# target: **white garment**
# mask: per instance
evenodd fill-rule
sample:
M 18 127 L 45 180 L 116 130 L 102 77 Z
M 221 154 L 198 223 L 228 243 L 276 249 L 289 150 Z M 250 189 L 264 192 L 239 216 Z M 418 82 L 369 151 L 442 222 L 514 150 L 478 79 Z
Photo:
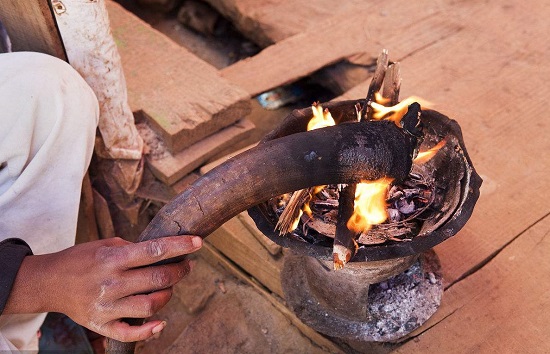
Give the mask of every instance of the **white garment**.
M 0 240 L 8 238 L 21 238 L 28 243 L 35 254 L 52 253 L 72 246 L 74 242 L 82 180 L 91 158 L 99 113 L 98 102 L 92 90 L 70 65 L 56 58 L 39 53 L 19 52 L 15 53 L 0 54 L 0 166 L 4 166 L 0 171 Z M 0 351 L 16 348 L 20 350 L 37 349 L 36 334 L 46 314 L 0 316 Z M 7 347 L 9 341 L 13 346 Z

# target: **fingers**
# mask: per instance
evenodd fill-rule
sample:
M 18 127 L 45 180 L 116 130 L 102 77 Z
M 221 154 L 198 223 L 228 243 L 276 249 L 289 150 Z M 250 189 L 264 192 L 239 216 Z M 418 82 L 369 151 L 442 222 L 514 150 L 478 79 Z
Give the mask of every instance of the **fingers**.
M 170 236 L 151 240 L 133 244 L 129 244 L 121 247 L 120 251 L 124 260 L 123 263 L 127 269 L 150 265 L 160 261 L 191 253 L 198 250 L 202 245 L 202 239 L 197 236 Z
M 121 296 L 126 296 L 132 294 L 144 294 L 168 288 L 174 285 L 190 272 L 190 266 L 189 261 L 185 260 L 184 261 L 165 265 L 146 267 L 128 270 L 125 274 L 124 282 L 120 291 L 122 291 Z
M 102 326 L 101 334 L 113 339 L 123 342 L 131 342 L 144 340 L 159 332 L 164 329 L 166 325 L 166 321 L 161 321 L 159 320 L 147 322 L 140 326 L 131 326 L 124 322 L 117 320 L 118 321 L 113 321 Z
M 113 318 L 147 318 L 152 316 L 168 303 L 172 295 L 172 288 L 168 288 L 148 294 L 128 296 L 127 298 L 120 299 L 116 302 L 114 307 L 111 311 L 110 315 Z

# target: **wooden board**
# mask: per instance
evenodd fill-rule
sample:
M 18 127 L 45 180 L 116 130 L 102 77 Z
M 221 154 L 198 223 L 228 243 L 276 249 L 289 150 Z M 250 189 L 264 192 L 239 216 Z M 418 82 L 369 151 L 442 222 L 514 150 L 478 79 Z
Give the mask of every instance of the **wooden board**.
M 49 6 L 49 0 L 3 0 L 0 9 L 0 19 L 6 28 L 9 34 L 12 43 L 13 51 L 29 51 L 40 52 L 54 56 L 66 61 L 67 59 L 61 38 L 56 26 L 54 17 Z
M 307 337 L 313 342 L 328 352 L 338 354 L 345 353 L 342 349 L 321 334 L 312 329 L 305 324 L 291 311 L 290 311 L 279 297 L 275 296 L 264 287 L 257 282 L 255 278 L 252 278 L 243 272 L 242 269 L 229 260 L 214 247 L 207 243 L 205 243 L 199 252 L 199 255 L 212 265 L 216 267 L 219 266 L 228 271 L 246 284 L 251 286 L 261 294 L 279 311 L 289 320 L 291 324 L 297 327 L 303 335 Z
M 441 309 L 417 333 L 424 333 L 402 347 L 401 352 L 549 352 L 550 342 L 539 330 L 549 325 L 549 318 L 542 309 L 548 307 L 548 242 L 544 237 L 550 233 L 548 176 L 550 172 L 550 141 L 546 133 L 550 123 L 545 114 L 549 90 L 550 68 L 546 59 L 550 54 L 550 48 L 541 46 L 529 38 L 539 38 L 550 31 L 550 24 L 543 19 L 550 15 L 550 8 L 541 1 L 531 0 L 519 7 L 512 1 L 507 1 L 496 7 L 478 3 L 474 6 L 456 3 L 446 5 L 446 12 L 462 20 L 464 27 L 461 32 L 405 59 L 400 66 L 403 78 L 401 97 L 416 95 L 433 102 L 435 108 L 455 119 L 461 124 L 468 150 L 476 168 L 484 179 L 480 198 L 472 217 L 462 232 L 435 248 L 442 262 L 445 282 L 449 288 L 444 294 Z M 346 99 L 362 97 L 368 86 L 366 82 L 340 97 Z
M 159 180 L 169 185 L 173 184 L 206 162 L 215 155 L 222 151 L 229 149 L 237 149 L 239 146 L 239 142 L 244 140 L 250 135 L 254 128 L 254 124 L 246 119 L 241 119 L 240 121 L 205 138 L 188 147 L 179 153 L 173 154 L 166 151 L 159 158 L 152 155 L 147 156 L 147 162 L 153 173 Z M 146 144 L 148 143 L 148 138 L 144 137 Z M 143 130 L 139 130 L 143 137 Z
M 340 13 L 351 11 L 367 10 L 374 11 L 378 5 L 372 2 L 362 2 L 343 0 L 336 3 L 332 0 L 312 0 L 308 1 L 298 0 L 274 1 L 240 0 L 205 0 L 232 22 L 241 33 L 262 47 L 265 47 L 302 32 L 313 26 L 323 26 L 326 19 Z
M 280 254 L 279 257 L 272 256 L 265 247 L 259 243 L 255 237 L 236 217 L 227 222 L 205 239 L 205 241 L 213 246 L 228 258 L 237 264 L 256 279 L 263 285 L 278 296 L 283 297 L 280 275 L 283 261 Z
M 550 217 L 547 216 L 522 234 L 484 267 L 445 292 L 441 308 L 425 327 L 430 328 L 401 347 L 397 352 L 402 353 L 545 353 L 550 352 L 550 340 L 547 335 L 550 319 L 547 310 L 550 306 L 550 286 L 548 281 L 550 272 Z
M 249 96 L 245 91 L 221 77 L 216 69 L 192 54 L 149 26 L 114 2 L 107 2 L 114 37 L 120 53 L 127 82 L 129 103 L 133 111 L 142 111 L 162 137 L 170 151 L 176 153 L 221 129 L 230 125 L 248 114 L 250 110 Z
M 323 19 L 323 26 L 310 29 L 267 48 L 255 56 L 238 62 L 220 71 L 224 77 L 244 88 L 253 96 L 304 77 L 323 67 L 353 55 L 362 54 L 374 60 L 384 47 L 390 50 L 392 60 L 400 60 L 460 31 L 460 24 L 445 17 L 428 2 L 401 2 L 394 0 L 380 4 L 379 12 L 361 11 L 356 9 Z M 384 15 L 384 11 L 389 12 L 392 16 Z M 411 16 L 412 12 L 417 16 Z

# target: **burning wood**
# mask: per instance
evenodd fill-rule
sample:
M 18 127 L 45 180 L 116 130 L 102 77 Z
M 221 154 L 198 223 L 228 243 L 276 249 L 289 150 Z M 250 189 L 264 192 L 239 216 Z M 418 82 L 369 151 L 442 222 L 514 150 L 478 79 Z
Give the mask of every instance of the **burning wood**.
M 338 260 L 346 259 L 350 249 L 355 249 L 357 243 L 361 245 L 370 245 L 383 243 L 389 240 L 396 241 L 409 241 L 418 233 L 420 221 L 430 216 L 433 208 L 437 209 L 439 205 L 434 205 L 436 192 L 435 181 L 421 166 L 415 165 L 408 178 L 401 183 L 390 186 L 390 179 L 384 179 L 362 185 L 374 190 L 370 194 L 376 194 L 377 203 L 382 205 L 382 208 L 375 208 L 374 215 L 369 216 L 370 222 L 359 221 L 353 226 L 349 226 L 352 213 L 354 209 L 342 218 L 338 216 L 346 214 L 338 209 L 342 208 L 342 192 L 338 185 L 330 185 L 318 193 L 313 195 L 310 202 L 312 214 L 310 217 L 303 216 L 301 220 L 302 227 L 294 230 L 290 236 L 320 244 L 327 242 L 327 238 L 335 238 L 333 254 L 338 254 Z M 337 232 L 338 223 L 342 221 L 353 236 L 354 243 L 346 245 L 347 240 L 338 239 Z M 285 205 L 277 207 L 271 200 L 273 212 L 280 214 Z M 376 216 L 381 210 L 382 214 Z M 349 206 L 354 204 L 344 203 Z
M 280 216 L 275 228 L 279 230 L 281 235 L 291 232 L 297 228 L 300 218 L 303 214 L 302 207 L 311 200 L 313 188 L 299 190 L 293 193 Z
M 425 188 L 392 188 L 393 195 L 387 196 L 392 182 L 392 178 L 383 178 L 376 181 L 363 181 L 360 185 L 351 184 L 343 187 L 338 195 L 337 202 L 333 199 L 326 199 L 321 202 L 314 197 L 311 189 L 301 190 L 294 193 L 280 215 L 276 226 L 281 235 L 291 234 L 295 237 L 308 239 L 312 237 L 307 233 L 310 229 L 319 234 L 334 238 L 333 245 L 334 269 L 341 269 L 354 255 L 358 247 L 358 242 L 362 244 L 375 244 L 391 240 L 403 240 L 412 235 L 412 231 L 417 226 L 411 221 L 430 205 L 428 196 L 433 195 Z M 362 109 L 356 106 L 356 111 L 359 121 L 389 120 L 416 137 L 421 138 L 420 123 L 421 107 L 417 98 L 409 98 L 399 103 L 398 98 L 401 81 L 398 64 L 391 64 L 388 69 L 387 51 L 383 51 L 377 62 L 377 67 Z M 336 124 L 330 114 L 319 105 L 312 106 L 313 116 L 308 124 L 308 130 Z M 319 215 L 309 215 L 302 223 L 302 232 L 300 236 L 295 232 L 302 218 L 302 209 L 309 209 L 309 204 L 313 197 L 315 207 L 324 204 L 329 210 L 318 219 Z M 415 161 L 418 165 L 430 159 L 445 142 L 441 142 L 430 151 L 421 153 Z M 381 90 L 386 93 L 386 97 L 382 97 Z M 386 71 L 390 72 L 385 81 Z M 384 104 L 393 104 L 389 108 Z M 419 194 L 416 199 L 413 195 Z
M 356 193 L 356 184 L 351 184 L 346 186 L 342 186 L 338 201 L 339 203 L 338 209 L 334 243 L 333 248 L 333 259 L 334 269 L 341 269 L 353 256 L 358 246 L 355 239 L 362 230 L 358 230 L 357 228 L 350 228 L 348 224 L 355 214 L 354 205 L 354 201 Z
M 368 92 L 365 100 L 365 104 L 363 107 L 361 121 L 366 120 L 372 120 L 373 108 L 371 104 L 375 99 L 375 95 L 379 92 L 382 87 L 388 66 L 388 52 L 385 48 L 381 53 L 377 60 L 377 65 L 373 77 L 369 86 Z M 397 95 L 398 98 L 398 92 Z

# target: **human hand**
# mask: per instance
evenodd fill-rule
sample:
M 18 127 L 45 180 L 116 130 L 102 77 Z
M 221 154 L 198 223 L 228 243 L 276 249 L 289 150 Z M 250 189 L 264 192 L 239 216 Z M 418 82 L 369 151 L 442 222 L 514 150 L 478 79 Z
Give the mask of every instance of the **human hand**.
M 13 313 L 60 312 L 66 314 L 76 322 L 102 335 L 124 342 L 144 340 L 163 329 L 166 323 L 158 320 L 146 322 L 139 326 L 131 326 L 121 320 L 123 318 L 146 318 L 152 316 L 169 301 L 172 293 L 172 287 L 191 270 L 187 259 L 181 262 L 162 265 L 152 265 L 160 261 L 191 253 L 203 246 L 201 237 L 181 236 L 172 236 L 138 243 L 132 243 L 119 238 L 106 239 L 77 245 L 57 253 L 25 257 L 17 276 L 3 314 Z

